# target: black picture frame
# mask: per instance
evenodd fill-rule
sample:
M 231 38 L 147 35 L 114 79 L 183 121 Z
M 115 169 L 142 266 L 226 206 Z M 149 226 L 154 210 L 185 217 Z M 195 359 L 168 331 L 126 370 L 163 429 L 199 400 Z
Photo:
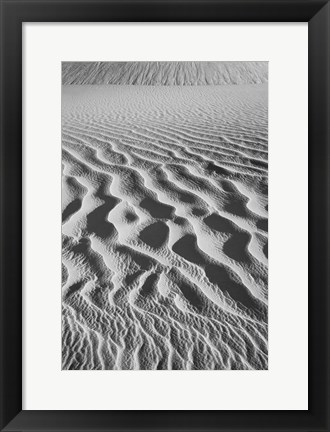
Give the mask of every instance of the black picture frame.
M 235 431 L 260 430 L 267 431 L 329 431 L 329 271 L 329 109 L 330 11 L 329 0 L 179 0 L 175 1 L 109 0 L 41 0 L 1 0 L 1 230 L 1 276 L 0 371 L 1 405 L 0 430 L 5 431 L 222 431 L 228 430 Z M 309 203 L 309 298 L 309 409 L 304 411 L 22 411 L 22 22 L 103 22 L 107 21 L 180 22 L 239 22 L 243 21 L 262 22 L 308 22 L 308 87 L 308 99 L 309 181 L 308 185 Z M 291 368 L 300 359 L 290 359 Z M 286 385 L 283 381 L 283 393 Z

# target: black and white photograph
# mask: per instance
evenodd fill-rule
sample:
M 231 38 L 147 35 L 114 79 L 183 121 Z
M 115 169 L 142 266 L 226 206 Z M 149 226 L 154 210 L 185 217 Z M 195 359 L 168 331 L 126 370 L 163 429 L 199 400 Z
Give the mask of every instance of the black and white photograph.
M 62 370 L 268 370 L 268 61 L 142 61 L 110 62 L 62 62 L 62 327 Z

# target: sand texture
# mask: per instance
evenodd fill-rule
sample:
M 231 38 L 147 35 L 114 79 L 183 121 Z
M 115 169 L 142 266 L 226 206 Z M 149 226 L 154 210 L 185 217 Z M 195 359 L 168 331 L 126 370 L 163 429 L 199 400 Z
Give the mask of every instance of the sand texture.
M 62 368 L 84 370 L 111 369 L 223 369 L 268 369 L 268 102 L 267 63 L 218 63 L 191 64 L 153 63 L 83 63 L 63 63 L 62 106 Z
M 138 85 L 215 85 L 238 84 L 251 84 L 264 83 L 268 82 L 268 62 L 63 62 L 62 67 L 62 85 L 75 84 L 91 84 Z

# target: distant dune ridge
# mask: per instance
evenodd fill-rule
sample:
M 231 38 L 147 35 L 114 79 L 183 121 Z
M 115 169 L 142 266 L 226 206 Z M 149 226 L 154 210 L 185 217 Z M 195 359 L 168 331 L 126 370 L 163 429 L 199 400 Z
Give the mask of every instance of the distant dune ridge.
M 266 83 L 268 80 L 268 62 L 62 62 L 62 85 L 75 84 L 90 84 L 137 85 L 217 85 L 240 84 L 253 84 Z
M 62 369 L 79 370 L 202 370 L 260 370 L 268 368 L 268 91 L 266 62 L 134 62 L 116 63 L 63 63 L 62 118 Z

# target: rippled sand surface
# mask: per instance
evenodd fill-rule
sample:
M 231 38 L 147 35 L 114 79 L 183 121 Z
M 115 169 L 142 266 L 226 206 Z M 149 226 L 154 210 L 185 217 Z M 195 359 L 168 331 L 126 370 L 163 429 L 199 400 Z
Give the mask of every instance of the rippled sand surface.
M 268 369 L 267 325 L 268 237 L 268 142 L 267 83 L 253 84 L 184 86 L 112 85 L 63 85 L 62 90 L 62 220 L 62 369 Z

